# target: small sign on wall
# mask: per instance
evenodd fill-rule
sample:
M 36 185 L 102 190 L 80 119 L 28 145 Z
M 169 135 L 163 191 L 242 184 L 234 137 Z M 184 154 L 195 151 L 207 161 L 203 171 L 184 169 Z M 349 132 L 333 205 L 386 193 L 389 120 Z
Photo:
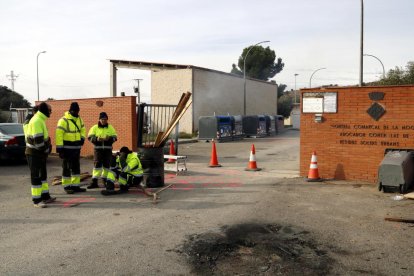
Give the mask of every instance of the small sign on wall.
M 302 113 L 337 113 L 337 92 L 304 92 L 302 98 L 303 102 L 302 107 Z

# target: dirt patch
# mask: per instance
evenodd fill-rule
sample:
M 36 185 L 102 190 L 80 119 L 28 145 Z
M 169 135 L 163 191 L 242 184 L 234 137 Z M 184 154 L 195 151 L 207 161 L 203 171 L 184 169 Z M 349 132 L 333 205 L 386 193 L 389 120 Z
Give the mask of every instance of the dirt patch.
M 236 225 L 223 227 L 220 232 L 212 232 L 190 236 L 178 252 L 186 255 L 194 273 L 204 275 L 328 275 L 335 261 L 328 257 L 326 252 L 318 248 L 317 244 L 310 237 L 309 232 L 290 226 L 250 224 L 240 224 Z

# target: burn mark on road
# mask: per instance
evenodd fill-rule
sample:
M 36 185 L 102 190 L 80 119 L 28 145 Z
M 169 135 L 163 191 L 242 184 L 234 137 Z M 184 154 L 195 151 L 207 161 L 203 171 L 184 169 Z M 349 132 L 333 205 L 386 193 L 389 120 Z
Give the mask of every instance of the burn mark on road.
M 225 226 L 218 232 L 210 232 L 190 236 L 180 249 L 175 250 L 186 256 L 189 263 L 194 273 L 204 275 L 323 275 L 329 274 L 334 264 L 334 260 L 310 237 L 310 233 L 296 227 L 271 224 L 240 224 L 231 226 Z

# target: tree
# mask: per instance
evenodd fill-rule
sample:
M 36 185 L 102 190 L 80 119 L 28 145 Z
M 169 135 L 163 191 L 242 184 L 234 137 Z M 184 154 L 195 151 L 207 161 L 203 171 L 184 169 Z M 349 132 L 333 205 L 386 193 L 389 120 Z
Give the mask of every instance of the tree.
M 279 99 L 285 92 L 286 87 L 287 89 L 287 85 L 283 84 L 279 84 L 277 88 L 277 94 Z
M 392 69 L 387 72 L 386 77 L 381 79 L 381 80 L 374 82 L 367 83 L 365 84 L 369 86 L 386 85 L 403 85 L 414 84 L 414 63 L 413 61 L 409 61 L 406 66 L 405 70 L 401 67 L 395 67 L 395 69 Z
M 21 95 L 5 86 L 0 86 L 0 110 L 9 110 L 11 106 L 17 108 L 27 108 L 31 107 L 31 104 Z
M 284 93 L 279 99 L 278 97 L 278 102 L 277 106 L 278 114 L 283 116 L 285 118 L 289 118 L 293 107 L 291 94 L 287 93 Z
M 281 58 L 277 58 L 277 63 L 275 63 L 276 56 L 275 52 L 268 47 L 264 48 L 259 45 L 255 46 L 251 46 L 244 48 L 242 53 L 238 60 L 238 64 L 239 70 L 233 63 L 233 68 L 231 72 L 236 74 L 243 75 L 244 63 L 244 59 L 247 53 L 249 52 L 246 59 L 246 76 L 258 79 L 267 81 L 283 70 L 284 64 Z

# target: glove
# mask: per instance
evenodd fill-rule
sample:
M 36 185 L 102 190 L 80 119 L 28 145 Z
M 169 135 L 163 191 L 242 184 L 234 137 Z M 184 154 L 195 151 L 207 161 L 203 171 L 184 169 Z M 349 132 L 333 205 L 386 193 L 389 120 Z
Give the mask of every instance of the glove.
M 83 138 L 82 137 L 80 141 L 81 145 L 82 147 L 84 144 L 85 139 Z

